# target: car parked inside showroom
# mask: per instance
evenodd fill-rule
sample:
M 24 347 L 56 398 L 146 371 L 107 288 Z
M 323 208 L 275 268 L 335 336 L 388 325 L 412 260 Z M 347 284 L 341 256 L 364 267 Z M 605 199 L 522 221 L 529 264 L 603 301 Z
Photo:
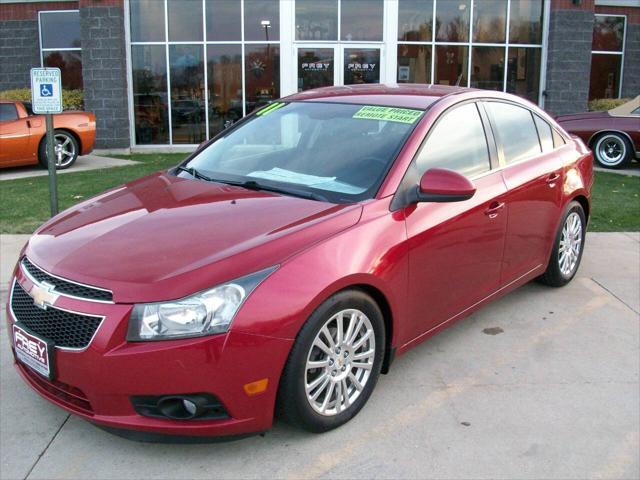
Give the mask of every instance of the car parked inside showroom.
M 39 164 L 47 167 L 45 115 L 34 115 L 28 102 L 0 99 L 0 168 L 4 168 Z M 53 115 L 54 135 L 54 151 L 56 168 L 60 170 L 70 168 L 76 161 L 78 156 L 88 154 L 93 150 L 96 128 L 96 119 L 94 113 L 78 111 L 69 111 Z
M 591 151 L 534 104 L 505 93 L 431 85 L 361 85 L 310 90 L 267 104 L 202 145 L 180 165 L 112 189 L 62 212 L 39 228 L 22 251 L 11 281 L 7 316 L 16 369 L 28 385 L 49 401 L 103 428 L 136 439 L 157 439 L 159 434 L 200 439 L 262 432 L 271 426 L 275 415 L 315 433 L 332 429 L 352 419 L 369 399 L 380 373 L 388 372 L 394 359 L 446 327 L 534 278 L 553 287 L 565 286 L 576 274 L 583 251 L 593 180 Z
M 605 111 L 589 112 L 559 116 L 555 119 L 566 131 L 579 137 L 593 150 L 595 159 L 599 166 L 606 168 L 619 169 L 628 167 L 634 158 L 640 160 L 640 95 L 633 99 L 615 108 Z

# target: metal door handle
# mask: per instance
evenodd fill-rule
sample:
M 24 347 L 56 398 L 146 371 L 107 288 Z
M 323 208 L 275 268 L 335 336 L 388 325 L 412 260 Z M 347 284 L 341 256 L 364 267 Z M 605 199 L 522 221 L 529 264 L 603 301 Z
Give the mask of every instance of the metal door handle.
M 550 176 L 546 179 L 546 183 L 549 184 L 550 184 L 551 187 L 555 186 L 555 183 L 559 180 L 560 176 L 561 175 L 557 173 L 553 173 L 549 175 Z
M 501 209 L 505 206 L 504 202 L 492 202 L 488 209 L 483 212 L 490 218 L 495 218 L 498 214 Z

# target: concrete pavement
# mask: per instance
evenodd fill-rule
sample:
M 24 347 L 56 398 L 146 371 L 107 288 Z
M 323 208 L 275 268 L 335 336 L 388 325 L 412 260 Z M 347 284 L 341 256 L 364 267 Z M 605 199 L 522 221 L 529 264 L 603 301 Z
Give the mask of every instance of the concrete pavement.
M 62 174 L 113 167 L 135 165 L 139 163 L 134 161 L 93 155 L 79 156 L 74 165 L 67 169 L 56 172 Z M 48 175 L 48 171 L 38 165 L 34 166 L 18 167 L 0 170 L 0 181 L 6 180 L 10 180 Z
M 532 282 L 448 329 L 395 361 L 390 374 L 382 377 L 369 403 L 351 423 L 327 434 L 313 435 L 279 423 L 267 434 L 229 443 L 202 445 L 171 445 L 135 443 L 106 433 L 44 401 L 21 381 L 12 368 L 5 322 L 1 321 L 0 356 L 0 477 L 5 478 L 120 478 L 502 478 L 506 479 L 577 478 L 640 479 L 640 234 L 605 233 L 588 235 L 582 266 L 572 284 L 554 290 Z M 0 237 L 3 288 L 24 237 Z

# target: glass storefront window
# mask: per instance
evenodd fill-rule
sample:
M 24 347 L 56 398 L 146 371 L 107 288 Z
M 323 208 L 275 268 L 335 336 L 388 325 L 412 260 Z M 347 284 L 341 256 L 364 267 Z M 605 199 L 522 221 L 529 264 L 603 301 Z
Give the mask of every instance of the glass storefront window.
M 192 144 L 198 144 L 205 140 L 204 82 L 203 45 L 169 45 L 169 65 L 171 92 L 171 118 L 173 143 Z
M 432 41 L 433 15 L 433 0 L 402 0 L 399 2 L 398 23 L 398 40 L 403 41 Z
M 203 39 L 202 2 L 202 0 L 167 0 L 168 30 L 170 41 L 199 41 Z
M 471 0 L 448 0 L 436 2 L 436 41 L 449 42 L 466 42 L 469 38 L 469 25 L 470 7 Z
M 42 42 L 41 49 L 47 49 L 76 48 L 81 48 L 80 25 L 80 19 L 79 12 L 77 11 L 49 12 L 40 12 L 40 31 Z
M 207 62 L 209 117 L 209 136 L 212 137 L 221 131 L 228 125 L 243 117 L 242 98 L 242 57 L 241 44 L 216 44 L 207 46 Z
M 327 40 L 334 41 L 338 41 L 338 0 L 295 0 L 295 30 L 296 40 L 306 40 L 323 41 Z
M 341 0 L 341 17 L 340 22 L 341 40 L 346 41 L 383 41 L 383 17 L 384 5 L 383 0 Z
M 254 110 L 265 105 L 270 101 L 280 97 L 280 57 L 279 46 L 275 45 L 265 45 L 247 44 L 245 47 L 245 111 L 247 115 Z
M 504 75 L 505 47 L 483 47 L 479 46 L 472 48 L 472 66 L 470 86 L 474 88 L 501 91 L 503 90 Z
M 591 71 L 590 79 L 589 100 L 605 98 L 619 98 L 620 76 L 622 62 L 622 55 L 600 54 L 592 54 Z
M 279 0 L 244 0 L 244 41 L 276 41 L 280 39 Z
M 431 73 L 432 47 L 429 45 L 401 44 L 398 47 L 398 68 L 397 79 L 398 83 L 431 83 Z
M 56 67 L 61 69 L 61 81 L 63 89 L 83 89 L 82 68 L 82 55 L 80 50 L 71 50 L 69 51 L 47 51 L 43 52 L 43 67 Z
M 334 48 L 304 48 L 300 47 L 298 50 L 297 61 L 298 77 L 298 91 L 302 91 L 314 88 L 316 88 L 334 85 Z
M 436 45 L 435 66 L 435 76 L 434 83 L 444 85 L 450 85 L 467 86 L 468 47 L 462 46 Z
M 597 15 L 596 14 L 593 33 L 592 50 L 597 51 L 601 51 L 622 52 L 625 27 L 625 17 L 621 16 Z
M 82 58 L 79 11 L 40 11 L 39 16 L 39 29 L 41 41 L 41 58 L 43 67 L 58 67 L 61 71 L 61 81 L 63 89 L 83 89 Z
M 507 68 L 507 92 L 515 94 L 536 103 L 538 102 L 541 65 L 541 48 L 510 47 L 509 50 Z
M 380 83 L 380 49 L 376 48 L 344 48 L 344 85 L 356 84 L 375 83 Z
M 237 0 L 206 0 L 206 7 L 207 37 L 207 41 L 241 41 L 241 3 Z
M 483 43 L 505 43 L 506 27 L 507 1 L 502 0 L 484 0 L 480 2 L 476 1 L 474 7 L 473 41 Z
M 164 19 L 165 15 L 164 2 L 156 0 L 130 0 L 130 17 L 131 41 L 136 42 L 142 42 L 165 41 Z
M 164 45 L 133 45 L 131 53 L 132 73 L 133 108 L 135 127 L 135 138 L 136 144 L 169 144 L 168 108 L 166 74 L 166 53 Z
M 510 9 L 510 28 L 509 40 L 512 43 L 525 44 L 542 44 L 543 1 L 525 0 L 511 0 Z

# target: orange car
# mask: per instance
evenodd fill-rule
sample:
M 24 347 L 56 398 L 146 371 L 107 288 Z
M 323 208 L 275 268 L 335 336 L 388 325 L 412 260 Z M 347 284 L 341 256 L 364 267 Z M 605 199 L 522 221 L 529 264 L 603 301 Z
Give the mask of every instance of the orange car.
M 43 167 L 47 167 L 45 132 L 46 134 L 45 119 L 44 115 L 36 115 L 31 112 L 30 104 L 17 101 L 0 99 L 0 168 L 30 165 L 40 163 Z M 96 127 L 95 114 L 87 112 L 73 111 L 54 115 L 55 140 L 54 144 L 57 169 L 65 169 L 70 167 L 76 160 L 79 154 L 84 155 L 90 153 L 93 149 Z

